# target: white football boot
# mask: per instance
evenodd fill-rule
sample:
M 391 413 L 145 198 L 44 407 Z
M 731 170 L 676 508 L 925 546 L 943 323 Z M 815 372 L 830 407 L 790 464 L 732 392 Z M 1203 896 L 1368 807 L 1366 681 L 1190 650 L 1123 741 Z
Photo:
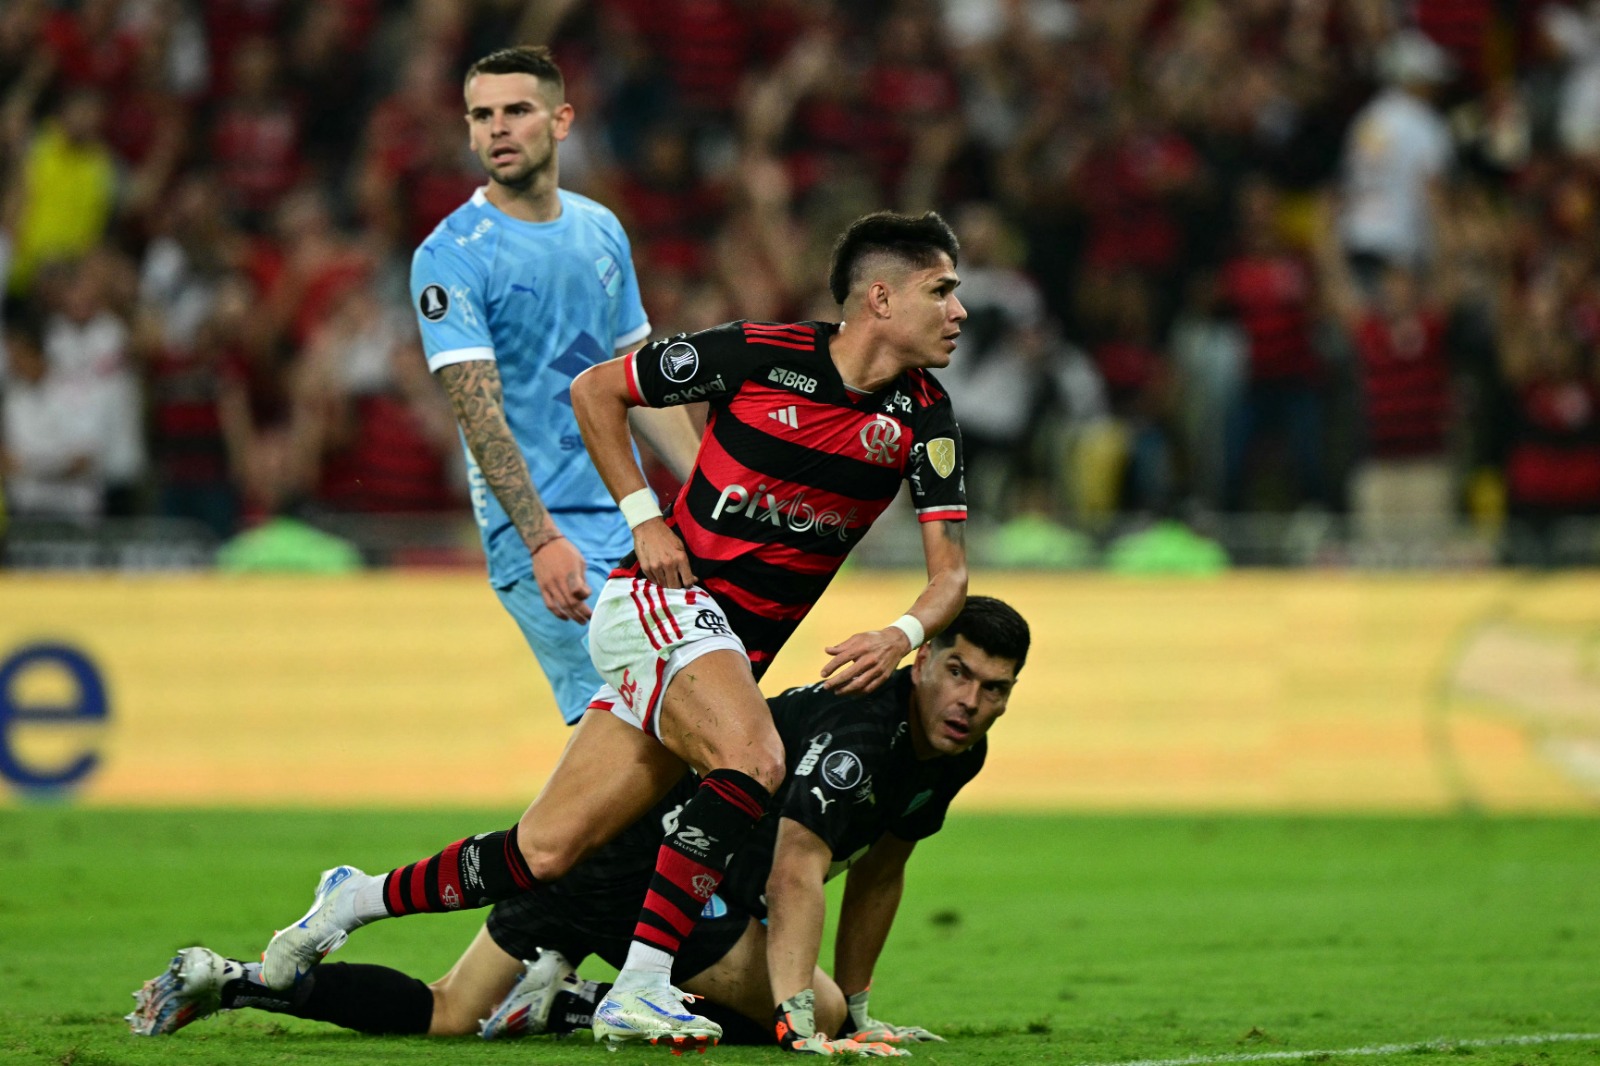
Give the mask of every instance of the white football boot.
M 545 1033 L 549 1017 L 556 996 L 563 991 L 574 992 L 580 990 L 584 983 L 568 960 L 561 953 L 541 947 L 538 959 L 524 962 L 524 970 L 510 992 L 488 1018 L 481 1021 L 479 1034 L 485 1041 Z
M 354 918 L 354 895 L 356 888 L 369 877 L 363 872 L 351 866 L 340 866 L 323 872 L 312 906 L 300 920 L 275 934 L 262 956 L 261 979 L 268 988 L 279 991 L 288 989 L 308 973 L 328 954 L 344 944 L 350 931 L 360 924 Z
M 192 1023 L 220 1011 L 220 994 L 224 978 L 226 960 L 208 948 L 197 946 L 179 950 L 163 973 L 145 982 L 141 989 L 133 994 L 136 1001 L 135 1010 L 124 1017 L 135 1035 L 149 1036 L 171 1034 Z
M 624 1043 L 639 1042 L 668 1045 L 678 1052 L 692 1048 L 702 1052 L 719 1041 L 722 1035 L 721 1027 L 709 1019 L 690 1013 L 684 1002 L 700 997 L 690 996 L 664 982 L 660 984 L 626 990 L 612 989 L 595 1012 L 592 1025 L 596 1041 L 606 1043 L 612 1051 Z

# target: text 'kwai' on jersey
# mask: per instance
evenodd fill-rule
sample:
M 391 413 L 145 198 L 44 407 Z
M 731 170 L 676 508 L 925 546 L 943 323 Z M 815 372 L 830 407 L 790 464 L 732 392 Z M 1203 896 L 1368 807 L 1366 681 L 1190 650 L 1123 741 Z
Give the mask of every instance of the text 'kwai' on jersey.
M 658 407 L 705 401 L 709 404 L 707 431 L 694 469 L 668 511 L 667 521 L 683 539 L 697 583 L 715 596 L 748 650 L 757 678 L 823 592 L 849 552 L 909 480 L 915 510 L 921 521 L 965 521 L 966 511 L 960 435 L 947 394 L 925 369 L 908 370 L 883 389 L 866 395 L 846 387 L 828 352 L 837 325 L 822 323 L 765 324 L 740 321 L 654 343 L 627 357 L 628 384 L 637 404 Z M 616 573 L 632 577 L 638 568 L 631 558 Z

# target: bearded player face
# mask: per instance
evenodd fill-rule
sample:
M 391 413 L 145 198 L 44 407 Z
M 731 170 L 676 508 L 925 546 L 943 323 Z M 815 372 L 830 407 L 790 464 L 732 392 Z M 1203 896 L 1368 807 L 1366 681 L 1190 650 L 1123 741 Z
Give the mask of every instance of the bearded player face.
M 568 137 L 573 117 L 573 107 L 550 94 L 550 87 L 531 74 L 512 73 L 508 74 L 481 74 L 472 78 L 465 88 L 470 145 L 492 182 L 517 190 L 529 188 L 536 179 L 554 169 L 558 142 Z

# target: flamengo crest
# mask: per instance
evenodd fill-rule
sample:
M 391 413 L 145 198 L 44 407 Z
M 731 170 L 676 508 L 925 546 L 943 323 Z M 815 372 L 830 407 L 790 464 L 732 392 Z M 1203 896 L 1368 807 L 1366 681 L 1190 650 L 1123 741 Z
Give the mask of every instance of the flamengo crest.
M 898 443 L 902 432 L 899 422 L 885 415 L 878 415 L 860 431 L 860 439 L 865 448 L 865 456 L 867 460 L 882 465 L 894 465 L 898 463 L 900 452 Z

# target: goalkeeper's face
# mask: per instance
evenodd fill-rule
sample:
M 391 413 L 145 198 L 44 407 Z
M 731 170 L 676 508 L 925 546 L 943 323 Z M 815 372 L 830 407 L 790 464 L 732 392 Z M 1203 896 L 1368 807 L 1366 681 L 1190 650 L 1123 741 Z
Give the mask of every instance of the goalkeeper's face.
M 569 134 L 574 108 L 558 98 L 552 98 L 547 86 L 531 74 L 479 74 L 468 83 L 465 91 L 470 145 L 491 180 L 514 189 L 527 189 L 540 175 L 555 170 L 558 143 Z
M 976 745 L 1005 711 L 1016 680 L 1016 664 L 1011 660 L 992 655 L 959 635 L 949 646 L 940 648 L 930 643 L 920 650 L 912 668 L 913 689 L 911 723 L 913 747 L 920 759 L 958 754 Z

